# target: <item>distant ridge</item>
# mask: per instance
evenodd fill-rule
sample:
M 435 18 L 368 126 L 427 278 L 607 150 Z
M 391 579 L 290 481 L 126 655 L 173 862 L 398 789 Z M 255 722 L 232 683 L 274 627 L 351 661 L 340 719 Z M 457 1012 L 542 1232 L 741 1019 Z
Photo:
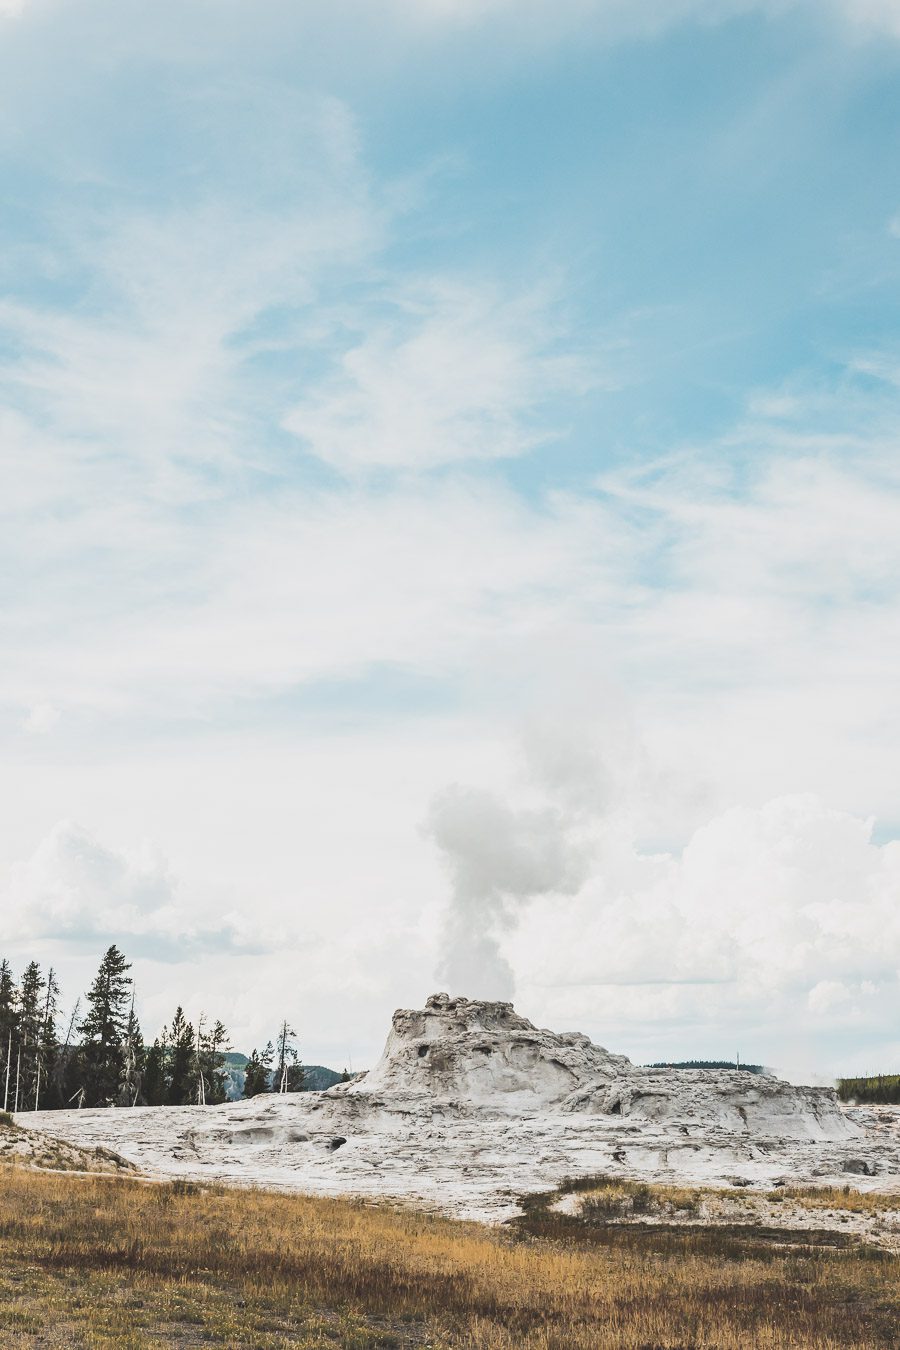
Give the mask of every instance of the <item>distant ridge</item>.
M 249 1056 L 240 1052 L 228 1052 L 224 1057 L 228 1078 L 227 1096 L 229 1100 L 239 1100 L 243 1094 L 245 1069 Z M 326 1090 L 343 1080 L 342 1073 L 323 1065 L 303 1065 L 304 1079 L 303 1091 L 321 1091 Z
M 680 1062 L 664 1061 L 659 1061 L 646 1065 L 647 1068 L 698 1069 L 716 1069 L 741 1070 L 756 1074 L 765 1074 L 769 1071 L 763 1065 L 721 1060 L 689 1060 Z

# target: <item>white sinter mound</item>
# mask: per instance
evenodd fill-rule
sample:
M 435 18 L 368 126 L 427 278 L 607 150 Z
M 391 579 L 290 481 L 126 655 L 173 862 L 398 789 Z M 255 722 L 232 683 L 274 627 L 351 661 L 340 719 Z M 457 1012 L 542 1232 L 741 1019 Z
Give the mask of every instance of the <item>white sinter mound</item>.
M 429 998 L 424 1009 L 397 1011 L 382 1058 L 370 1072 L 322 1093 L 259 1097 L 218 1107 L 145 1108 L 38 1113 L 27 1121 L 71 1142 L 110 1146 L 153 1174 L 227 1179 L 321 1193 L 404 1197 L 461 1216 L 500 1219 L 513 1213 L 520 1194 L 549 1188 L 567 1177 L 601 1172 L 666 1181 L 767 1184 L 779 1180 L 866 1178 L 867 1187 L 900 1187 L 900 1112 L 844 1108 L 830 1089 L 796 1087 L 776 1079 L 740 1071 L 643 1069 L 591 1043 L 585 1035 L 539 1030 L 507 1004 L 438 995 Z

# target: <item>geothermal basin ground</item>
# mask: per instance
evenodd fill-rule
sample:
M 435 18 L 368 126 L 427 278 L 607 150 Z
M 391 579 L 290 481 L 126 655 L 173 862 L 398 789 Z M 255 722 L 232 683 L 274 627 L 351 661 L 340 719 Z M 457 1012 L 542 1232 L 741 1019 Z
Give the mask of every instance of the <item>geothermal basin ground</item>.
M 322 1093 L 268 1095 L 215 1107 L 105 1109 L 22 1114 L 17 1120 L 75 1147 L 112 1149 L 148 1177 L 223 1182 L 319 1195 L 389 1199 L 452 1217 L 499 1223 L 522 1213 L 522 1199 L 585 1177 L 709 1188 L 725 1194 L 753 1189 L 771 1222 L 791 1212 L 776 1192 L 814 1186 L 900 1197 L 900 1108 L 844 1106 L 831 1089 L 792 1086 L 773 1077 L 728 1070 L 645 1069 L 592 1043 L 585 1035 L 539 1030 L 506 1003 L 432 996 L 423 1009 L 396 1012 L 381 1061 L 368 1073 Z M 848 1220 L 863 1232 L 867 1219 Z

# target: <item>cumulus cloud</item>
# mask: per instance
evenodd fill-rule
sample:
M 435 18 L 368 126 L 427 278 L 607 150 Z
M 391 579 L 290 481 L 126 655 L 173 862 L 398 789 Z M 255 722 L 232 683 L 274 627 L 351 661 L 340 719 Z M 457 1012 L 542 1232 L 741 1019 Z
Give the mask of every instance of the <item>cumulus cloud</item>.
M 564 907 L 539 900 L 527 912 L 506 953 L 523 987 L 568 990 L 568 1005 L 593 1009 L 593 1017 L 605 1015 L 628 1035 L 658 1019 L 757 1029 L 769 1052 L 786 1055 L 797 1038 L 855 1022 L 881 1038 L 890 1008 L 900 992 L 900 841 L 878 846 L 872 839 L 872 822 L 827 807 L 812 794 L 779 798 L 755 808 L 731 808 L 697 829 L 680 855 L 644 853 L 628 828 L 606 829 L 598 856 L 601 863 L 584 887 Z
M 82 944 L 123 943 L 131 953 L 159 960 L 182 960 L 224 951 L 260 951 L 277 940 L 267 939 L 257 922 L 233 912 L 206 922 L 188 898 L 182 895 L 176 878 L 158 852 L 147 844 L 132 852 L 110 849 L 72 821 L 61 821 L 51 830 L 28 859 L 11 867 L 0 920 L 0 935 L 5 941 L 20 943 L 28 939 L 51 939 Z
M 655 772 L 640 738 L 598 701 L 529 720 L 522 733 L 521 773 L 503 793 L 454 788 L 436 796 L 427 827 L 449 870 L 451 885 L 445 917 L 443 972 L 455 993 L 498 992 L 536 1010 L 547 1021 L 587 1025 L 626 1045 L 653 1037 L 653 1027 L 674 1027 L 679 1036 L 694 1022 L 723 1054 L 722 1037 L 756 1035 L 759 1053 L 806 1072 L 817 1059 L 811 1048 L 848 1026 L 882 1039 L 900 989 L 900 842 L 875 843 L 872 820 L 830 807 L 813 793 L 784 795 L 757 806 L 729 807 L 694 828 L 682 850 L 663 851 L 647 843 L 646 831 L 669 787 Z

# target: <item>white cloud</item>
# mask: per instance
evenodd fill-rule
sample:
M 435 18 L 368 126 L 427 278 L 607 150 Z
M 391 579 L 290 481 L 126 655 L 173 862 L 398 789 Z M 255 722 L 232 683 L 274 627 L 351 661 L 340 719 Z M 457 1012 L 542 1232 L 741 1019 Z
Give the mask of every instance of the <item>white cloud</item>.
M 429 468 L 458 461 L 508 458 L 523 454 L 553 434 L 551 427 L 541 431 L 535 415 L 551 394 L 584 392 L 597 377 L 589 376 L 585 362 L 553 350 L 553 335 L 545 304 L 534 298 L 508 301 L 475 288 L 438 280 L 417 288 L 406 286 L 394 293 L 387 317 L 374 319 L 362 338 L 339 357 L 338 369 L 287 414 L 283 424 L 306 443 L 314 454 L 345 473 L 374 468 Z
M 0 937 L 19 946 L 26 940 L 43 939 L 100 945 L 114 941 L 128 947 L 130 952 L 160 960 L 196 959 L 206 954 L 231 950 L 256 951 L 277 940 L 263 931 L 258 919 L 233 913 L 202 916 L 196 903 L 180 895 L 179 886 L 159 852 L 146 844 L 135 850 L 119 851 L 106 847 L 84 829 L 69 821 L 58 822 L 26 861 L 13 865 L 3 899 Z M 279 944 L 285 940 L 283 932 L 276 937 Z
M 32 705 L 22 722 L 22 726 L 25 730 L 38 735 L 45 735 L 52 731 L 59 720 L 59 711 L 50 703 L 41 702 Z
M 397 6 L 414 24 L 438 24 L 444 29 L 482 28 L 493 23 L 514 23 L 518 42 L 523 44 L 539 35 L 544 39 L 570 39 L 577 35 L 595 42 L 621 40 L 637 36 L 652 37 L 679 24 L 694 22 L 709 24 L 723 23 L 740 15 L 757 12 L 776 20 L 793 11 L 807 10 L 819 16 L 824 7 L 810 0 L 574 0 L 562 7 L 550 0 L 397 0 Z M 900 35 L 900 3 L 896 0 L 827 0 L 828 9 L 837 17 L 863 30 Z
M 681 851 L 663 851 L 644 842 L 658 821 L 672 820 L 672 792 L 685 790 L 654 763 L 641 739 L 598 688 L 595 700 L 572 698 L 570 676 L 558 686 L 551 716 L 543 708 L 524 722 L 522 771 L 499 792 L 453 789 L 435 796 L 427 829 L 449 866 L 443 971 L 456 994 L 511 995 L 549 1024 L 585 1025 L 605 1042 L 662 1054 L 661 1039 L 672 1038 L 671 1052 L 717 1055 L 731 1051 L 731 1037 L 753 1035 L 754 1054 L 801 1072 L 840 1064 L 823 1039 L 850 1028 L 880 1040 L 900 991 L 900 842 L 874 843 L 872 820 L 826 806 L 814 793 L 781 796 L 758 806 L 732 806 L 700 821 Z M 700 1029 L 706 1045 L 684 1045 L 693 1025 Z
M 390 665 L 449 678 L 467 664 L 478 649 L 504 635 L 535 633 L 555 617 L 572 569 L 594 552 L 591 525 L 602 519 L 602 510 L 579 517 L 565 502 L 547 518 L 523 507 L 515 495 L 500 488 L 465 481 L 400 488 L 385 494 L 283 494 L 277 504 L 252 502 L 219 509 L 211 528 L 182 530 L 141 514 L 129 522 L 91 517 L 74 531 L 68 547 L 80 553 L 97 530 L 115 564 L 101 593 L 92 570 L 80 575 L 74 596 L 64 547 L 58 561 L 55 597 L 45 585 L 42 607 L 48 621 L 35 647 L 28 633 L 27 600 L 12 609 L 10 618 L 20 634 L 17 659 L 6 670 L 2 687 L 10 697 L 34 670 L 41 652 L 58 673 L 46 690 L 59 707 L 73 701 L 98 709 L 193 710 L 246 695 L 258 696 L 329 676 L 357 677 L 373 665 Z M 110 612 L 118 615 L 115 630 L 107 623 Z
M 90 302 L 76 312 L 9 301 L 0 304 L 0 330 L 17 354 L 4 362 L 0 383 L 25 435 L 60 438 L 58 455 L 83 467 L 87 488 L 99 465 L 120 488 L 173 500 L 202 498 L 215 489 L 207 476 L 249 461 L 249 468 L 266 465 L 264 444 L 252 440 L 254 393 L 246 378 L 247 367 L 286 338 L 267 335 L 264 320 L 273 306 L 292 312 L 294 326 L 321 323 L 304 316 L 324 272 L 334 265 L 355 266 L 374 247 L 380 233 L 379 208 L 367 200 L 359 173 L 339 162 L 346 152 L 332 147 L 331 117 L 313 120 L 309 132 L 315 152 L 326 161 L 310 173 L 315 207 L 299 207 L 283 216 L 249 211 L 225 200 L 155 215 L 126 216 L 90 230 L 90 247 L 77 238 L 61 240 L 58 265 L 73 271 L 88 265 L 94 282 Z
M 900 842 L 879 846 L 871 841 L 871 823 L 827 808 L 813 796 L 779 798 L 759 808 L 733 808 L 696 830 L 681 856 L 644 854 L 621 819 L 597 827 L 595 874 L 574 899 L 537 898 L 523 914 L 520 927 L 503 949 L 515 967 L 521 996 L 542 1005 L 545 1017 L 559 1016 L 560 1007 L 606 1024 L 605 1037 L 631 1043 L 666 1037 L 665 1020 L 674 1019 L 682 1046 L 686 1028 L 696 1022 L 709 1046 L 752 1028 L 758 1050 L 785 1066 L 837 1059 L 815 1040 L 827 1015 L 831 1031 L 843 1022 L 880 1039 L 900 991 Z
M 837 10 L 852 23 L 867 29 L 883 32 L 900 38 L 900 2 L 896 0 L 836 0 Z
M 853 992 L 844 982 L 832 980 L 821 980 L 808 992 L 807 1001 L 809 1009 L 814 1013 L 826 1015 L 833 1012 L 848 1013 L 853 1007 Z
M 333 678 L 362 682 L 379 668 L 439 679 L 497 716 L 496 691 L 535 685 L 535 696 L 555 700 L 555 668 L 570 663 L 585 690 L 599 681 L 627 686 L 642 732 L 663 772 L 676 767 L 715 787 L 704 808 L 812 786 L 846 809 L 890 813 L 894 779 L 892 725 L 895 671 L 900 654 L 899 549 L 891 453 L 864 444 L 853 461 L 809 448 L 784 460 L 768 448 L 770 431 L 756 427 L 757 467 L 732 481 L 717 464 L 716 450 L 647 472 L 605 478 L 601 494 L 580 498 L 560 492 L 532 505 L 495 483 L 460 476 L 353 491 L 280 491 L 277 500 L 238 500 L 180 518 L 125 494 L 101 494 L 104 478 L 87 480 L 102 499 L 45 526 L 42 512 L 27 527 L 21 516 L 7 531 L 11 573 L 21 578 L 5 612 L 11 641 L 0 685 L 0 698 L 19 707 L 35 700 L 104 717 L 218 716 L 227 708 Z M 674 827 L 663 812 L 654 827 L 670 839 Z

